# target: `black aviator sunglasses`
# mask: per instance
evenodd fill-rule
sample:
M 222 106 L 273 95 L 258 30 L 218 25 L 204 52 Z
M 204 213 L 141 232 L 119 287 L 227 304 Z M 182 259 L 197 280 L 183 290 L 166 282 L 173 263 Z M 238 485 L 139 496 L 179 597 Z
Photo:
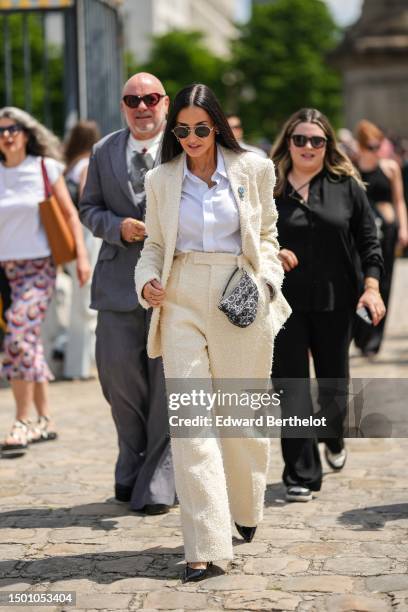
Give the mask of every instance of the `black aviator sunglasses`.
M 304 135 L 299 134 L 295 134 L 290 136 L 290 138 L 293 142 L 295 146 L 300 148 L 305 146 L 309 141 L 311 145 L 314 149 L 319 149 L 324 147 L 327 141 L 327 139 L 321 136 L 316 136 L 308 137 Z

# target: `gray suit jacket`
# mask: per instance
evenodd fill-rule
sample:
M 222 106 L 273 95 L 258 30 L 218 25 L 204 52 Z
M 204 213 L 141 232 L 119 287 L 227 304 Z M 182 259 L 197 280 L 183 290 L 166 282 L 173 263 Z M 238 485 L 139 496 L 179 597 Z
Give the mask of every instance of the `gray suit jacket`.
M 130 311 L 136 308 L 138 303 L 134 285 L 134 269 L 143 247 L 143 242 L 127 243 L 122 241 L 120 233 L 120 224 L 125 217 L 141 218 L 139 212 L 135 206 L 129 186 L 126 159 L 126 149 L 129 129 L 123 129 L 107 136 L 97 143 L 94 147 L 89 166 L 86 184 L 79 206 L 79 212 L 82 223 L 91 230 L 94 236 L 102 238 L 103 242 L 93 276 L 91 294 L 91 308 L 98 310 Z

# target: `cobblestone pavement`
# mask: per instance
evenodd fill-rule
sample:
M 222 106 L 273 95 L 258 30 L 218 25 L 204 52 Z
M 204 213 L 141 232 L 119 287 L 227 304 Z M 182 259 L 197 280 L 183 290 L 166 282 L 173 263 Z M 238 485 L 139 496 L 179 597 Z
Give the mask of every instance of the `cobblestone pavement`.
M 408 497 L 406 476 L 408 439 L 355 439 L 349 441 L 349 458 L 343 473 L 335 474 L 326 469 L 323 489 L 318 498 L 307 504 L 285 504 L 280 477 L 282 467 L 278 443 L 273 441 L 273 457 L 266 499 L 265 518 L 252 544 L 243 544 L 237 535 L 235 542 L 235 561 L 215 566 L 213 577 L 199 584 L 182 586 L 177 577 L 184 562 L 178 508 L 165 516 L 145 517 L 112 500 L 113 477 L 112 468 L 116 452 L 116 442 L 108 407 L 101 396 L 97 382 L 56 383 L 51 386 L 51 397 L 60 432 L 59 441 L 32 447 L 24 458 L 0 461 L 0 591 L 76 591 L 76 610 L 278 610 L 304 612 L 389 611 L 404 612 L 408 611 Z M 377 362 L 369 363 L 355 356 L 352 360 L 354 376 L 383 376 L 408 378 L 408 313 L 403 298 L 408 295 L 408 263 L 398 261 L 396 285 L 386 347 Z M 0 431 L 6 431 L 12 419 L 13 405 L 10 391 L 4 388 L 0 393 Z M 69 608 L 28 606 L 22 609 L 45 611 Z

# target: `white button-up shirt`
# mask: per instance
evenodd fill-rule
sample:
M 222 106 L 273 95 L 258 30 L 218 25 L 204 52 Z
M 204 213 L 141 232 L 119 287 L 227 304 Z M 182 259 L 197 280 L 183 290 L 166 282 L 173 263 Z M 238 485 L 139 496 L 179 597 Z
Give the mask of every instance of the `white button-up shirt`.
M 179 214 L 179 222 L 176 249 L 182 252 L 194 251 L 209 252 L 225 252 L 238 255 L 242 253 L 239 213 L 236 201 L 232 192 L 221 151 L 217 147 L 217 168 L 210 180 L 216 184 L 212 187 L 189 171 L 186 160 L 184 164 L 184 174 Z

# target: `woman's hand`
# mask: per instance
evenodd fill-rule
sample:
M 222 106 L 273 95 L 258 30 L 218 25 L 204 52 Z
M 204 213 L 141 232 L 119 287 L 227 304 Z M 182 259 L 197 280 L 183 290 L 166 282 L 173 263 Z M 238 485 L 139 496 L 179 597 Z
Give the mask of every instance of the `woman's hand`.
M 282 263 L 285 272 L 289 272 L 297 266 L 299 262 L 294 252 L 290 250 L 286 249 L 281 249 L 278 255 L 278 257 Z
M 87 255 L 83 255 L 77 257 L 76 264 L 76 271 L 78 280 L 80 287 L 84 286 L 87 283 L 91 276 L 91 269 L 89 261 Z
M 408 232 L 407 228 L 400 227 L 398 237 L 399 245 L 404 248 L 408 245 Z
M 367 288 L 361 296 L 357 305 L 357 309 L 365 305 L 369 310 L 371 314 L 373 325 L 377 326 L 385 315 L 386 309 L 380 293 L 379 291 L 373 288 Z
M 148 302 L 151 307 L 160 307 L 165 299 L 165 291 L 160 282 L 154 279 L 144 285 L 142 292 L 142 297 Z

